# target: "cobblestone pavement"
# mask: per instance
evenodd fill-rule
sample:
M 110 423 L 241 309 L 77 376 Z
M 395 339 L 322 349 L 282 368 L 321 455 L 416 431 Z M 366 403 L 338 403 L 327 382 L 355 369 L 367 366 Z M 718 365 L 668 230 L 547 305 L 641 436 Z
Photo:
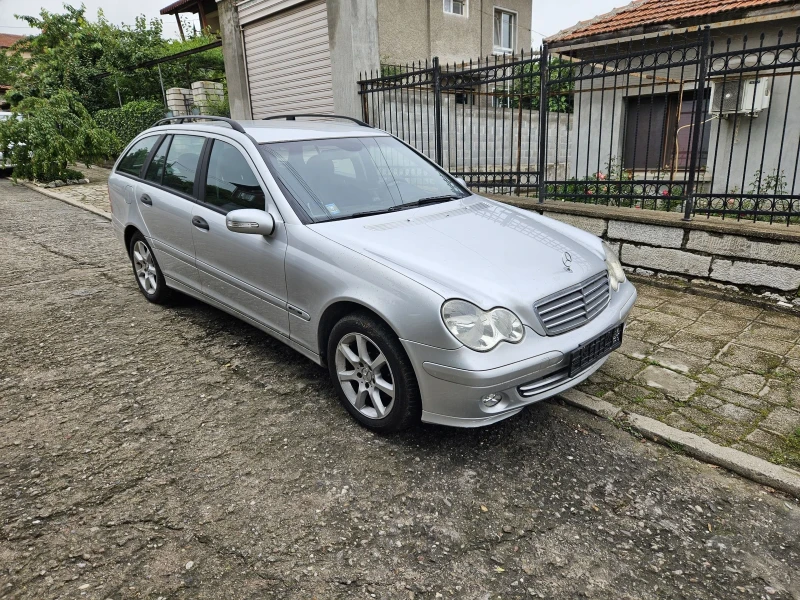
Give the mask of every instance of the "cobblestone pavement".
M 339 403 L 323 370 L 267 335 L 204 304 L 184 299 L 168 307 L 150 305 L 138 293 L 129 264 L 105 219 L 0 179 L 0 499 L 0 597 L 11 599 L 114 599 L 334 598 L 423 599 L 449 598 L 778 599 L 800 598 L 800 502 L 631 435 L 609 422 L 557 404 L 541 403 L 496 426 L 472 431 L 422 426 L 396 436 L 378 436 L 356 425 Z
M 594 376 L 577 388 L 626 410 L 655 418 L 680 429 L 701 435 L 717 443 L 735 448 L 790 467 L 800 467 L 800 316 L 740 303 L 657 287 L 637 278 L 636 283 L 640 296 L 627 327 L 623 345 Z

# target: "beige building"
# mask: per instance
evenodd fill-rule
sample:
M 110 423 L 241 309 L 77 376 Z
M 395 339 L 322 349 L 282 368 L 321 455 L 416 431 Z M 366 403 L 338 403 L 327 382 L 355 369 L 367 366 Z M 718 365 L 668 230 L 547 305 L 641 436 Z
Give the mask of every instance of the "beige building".
M 403 64 L 437 56 L 444 63 L 461 62 L 497 54 L 509 54 L 531 49 L 532 0 L 378 0 L 379 49 L 381 62 L 393 64 Z
M 438 57 L 443 62 L 464 62 L 488 55 L 509 54 L 530 46 L 532 0 L 217 0 L 216 4 L 224 55 L 231 113 L 234 118 L 263 118 L 270 115 L 292 113 L 333 113 L 361 117 L 362 109 L 356 82 L 363 73 L 379 72 L 381 64 L 404 64 Z M 189 3 L 176 2 L 182 9 Z

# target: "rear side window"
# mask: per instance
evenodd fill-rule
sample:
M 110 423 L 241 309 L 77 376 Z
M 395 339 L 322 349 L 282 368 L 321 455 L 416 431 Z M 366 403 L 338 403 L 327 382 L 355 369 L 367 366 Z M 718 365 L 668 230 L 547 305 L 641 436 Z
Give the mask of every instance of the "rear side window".
M 243 208 L 265 209 L 265 195 L 249 165 L 239 150 L 227 143 L 216 140 L 213 145 L 209 160 L 204 201 L 227 212 L 231 210 Z
M 168 150 L 162 181 L 164 186 L 185 194 L 192 195 L 196 171 L 205 140 L 202 136 L 174 135 Z
M 117 171 L 138 177 L 145 161 L 148 155 L 158 139 L 158 136 L 151 136 L 142 139 L 135 144 L 133 146 L 123 158 L 117 166 Z
M 165 165 L 166 165 L 167 152 L 170 146 L 172 136 L 166 136 L 162 142 L 150 162 L 145 175 L 145 179 L 154 183 L 161 184 Z

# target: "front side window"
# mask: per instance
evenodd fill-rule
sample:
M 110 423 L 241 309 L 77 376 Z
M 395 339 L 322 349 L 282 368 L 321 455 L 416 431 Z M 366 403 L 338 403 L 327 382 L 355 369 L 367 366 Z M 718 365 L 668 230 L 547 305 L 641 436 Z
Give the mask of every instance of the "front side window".
M 506 54 L 513 53 L 515 40 L 516 26 L 516 14 L 496 8 L 494 12 L 494 52 Z
M 443 8 L 445 13 L 460 15 L 466 15 L 466 0 L 443 0 Z
M 138 177 L 149 153 L 159 138 L 159 136 L 150 136 L 142 139 L 135 143 L 119 163 L 117 167 L 117 171 Z
M 270 143 L 261 145 L 262 152 L 273 175 L 299 208 L 313 221 L 319 222 L 350 217 L 367 213 L 387 212 L 423 202 L 453 199 L 469 195 L 452 178 L 396 139 L 389 137 L 365 137 Z
M 235 209 L 249 208 L 265 210 L 265 195 L 257 179 L 249 165 L 241 153 L 234 147 L 228 143 L 217 140 L 213 144 L 209 160 L 205 191 L 204 202 L 228 212 Z
M 205 140 L 203 137 L 186 135 L 174 135 L 167 154 L 167 158 L 162 180 L 163 185 L 176 191 L 189 195 L 193 194 L 195 176 Z

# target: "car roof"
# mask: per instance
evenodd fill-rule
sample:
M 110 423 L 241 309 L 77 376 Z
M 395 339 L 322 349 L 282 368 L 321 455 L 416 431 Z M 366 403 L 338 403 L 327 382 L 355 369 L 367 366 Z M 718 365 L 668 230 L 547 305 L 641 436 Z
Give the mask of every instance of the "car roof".
M 299 120 L 293 121 L 277 120 L 253 121 L 237 120 L 245 132 L 259 144 L 275 142 L 348 137 L 377 137 L 390 135 L 384 131 L 352 123 L 347 123 L 319 120 Z M 229 125 L 223 121 L 202 121 L 180 124 L 168 124 L 163 126 L 175 129 L 201 131 L 210 132 L 209 128 L 231 130 Z

